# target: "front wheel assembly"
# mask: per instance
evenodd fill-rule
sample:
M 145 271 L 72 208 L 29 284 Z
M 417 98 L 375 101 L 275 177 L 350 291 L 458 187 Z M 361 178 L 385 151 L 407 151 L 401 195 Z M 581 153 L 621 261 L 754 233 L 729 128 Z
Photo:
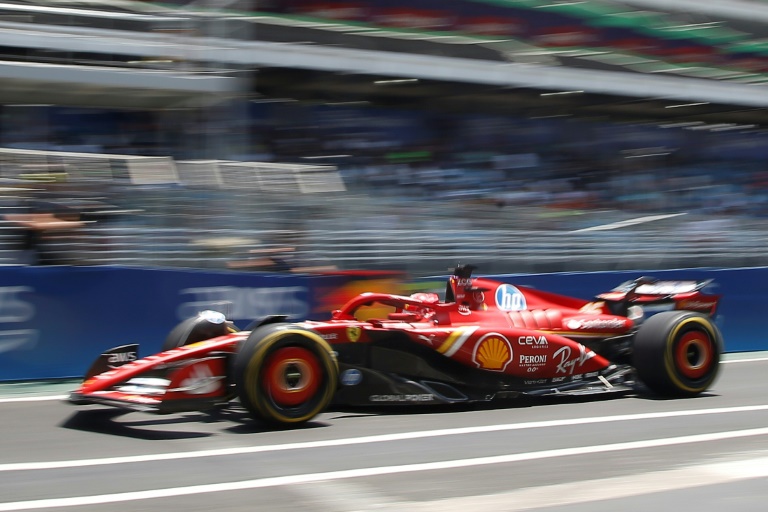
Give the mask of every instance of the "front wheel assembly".
M 324 339 L 312 331 L 295 326 L 282 324 L 260 327 L 253 331 L 240 347 L 234 359 L 233 372 L 237 393 L 242 405 L 256 418 L 275 425 L 294 425 L 308 421 L 324 410 L 330 402 L 337 388 L 338 378 L 338 366 L 332 349 Z

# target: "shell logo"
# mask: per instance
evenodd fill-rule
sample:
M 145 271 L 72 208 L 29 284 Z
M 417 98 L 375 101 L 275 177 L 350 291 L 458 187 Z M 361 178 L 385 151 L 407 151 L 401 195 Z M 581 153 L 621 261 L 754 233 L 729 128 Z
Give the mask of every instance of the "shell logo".
M 513 355 L 510 342 L 502 335 L 493 333 L 483 337 L 477 345 L 473 356 L 473 360 L 478 367 L 484 369 L 494 371 L 504 371 L 507 365 L 512 361 Z

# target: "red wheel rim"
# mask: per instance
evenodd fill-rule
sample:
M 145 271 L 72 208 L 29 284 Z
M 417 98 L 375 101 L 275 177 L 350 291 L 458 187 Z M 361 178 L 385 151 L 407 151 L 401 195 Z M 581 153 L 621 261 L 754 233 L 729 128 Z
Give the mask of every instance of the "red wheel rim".
M 269 355 L 265 363 L 262 383 L 267 393 L 278 406 L 290 407 L 299 405 L 312 398 L 318 389 L 321 377 L 321 369 L 316 357 L 311 351 L 301 347 L 283 347 Z
M 678 369 L 684 377 L 691 379 L 698 379 L 704 376 L 709 371 L 713 357 L 712 342 L 710 337 L 705 331 L 697 330 L 692 330 L 684 334 L 677 344 L 675 353 L 676 363 Z

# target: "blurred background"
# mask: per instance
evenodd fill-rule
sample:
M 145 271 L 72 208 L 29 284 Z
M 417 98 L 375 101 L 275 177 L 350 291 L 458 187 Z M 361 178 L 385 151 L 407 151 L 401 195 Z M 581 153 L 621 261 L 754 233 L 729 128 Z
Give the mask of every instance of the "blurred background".
M 481 272 L 494 273 L 759 266 L 768 264 L 768 111 L 768 3 L 758 0 L 583 0 L 213 0 L 149 2 L 125 0 L 1 1 L 0 5 L 0 265 L 116 265 L 268 271 L 394 270 L 416 275 L 440 274 L 458 262 L 478 264 Z

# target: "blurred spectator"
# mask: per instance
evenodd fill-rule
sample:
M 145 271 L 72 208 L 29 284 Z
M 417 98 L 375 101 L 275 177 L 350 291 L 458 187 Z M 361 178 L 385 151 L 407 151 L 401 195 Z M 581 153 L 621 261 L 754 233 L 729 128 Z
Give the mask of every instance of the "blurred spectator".
M 276 236 L 276 244 L 267 244 L 263 247 L 249 250 L 247 257 L 227 262 L 227 268 L 241 270 L 251 270 L 269 272 L 315 273 L 335 271 L 337 267 L 331 263 L 315 255 L 310 256 L 300 249 L 302 242 L 298 233 L 289 233 Z
M 77 246 L 81 235 L 80 230 L 86 224 L 81 218 L 80 212 L 73 208 L 42 201 L 34 201 L 27 213 L 5 214 L 5 219 L 13 224 L 21 232 L 20 248 L 24 254 L 23 263 L 34 265 L 49 265 L 77 263 Z

